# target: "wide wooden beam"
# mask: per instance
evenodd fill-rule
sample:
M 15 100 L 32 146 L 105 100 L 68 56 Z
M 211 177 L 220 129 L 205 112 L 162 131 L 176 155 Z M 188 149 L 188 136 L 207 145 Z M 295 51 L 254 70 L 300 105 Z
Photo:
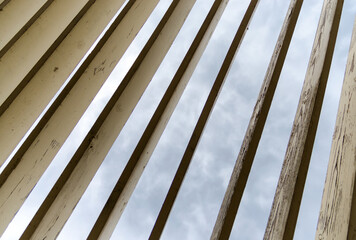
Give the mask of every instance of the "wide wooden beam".
M 267 71 L 253 112 L 237 159 L 218 215 L 212 234 L 211 239 L 228 239 L 230 235 L 233 225 L 252 165 L 254 158 L 262 133 L 275 91 L 290 43 L 301 8 L 303 0 L 292 0 L 288 10 Z
M 315 240 L 323 239 L 325 240 L 340 239 L 356 239 L 356 193 L 355 188 L 356 170 L 355 157 L 356 135 L 356 72 L 355 64 L 356 48 L 356 18 L 355 20 L 354 27 L 346 69 L 341 95 L 331 150 L 329 163 L 324 190 L 321 207 L 317 230 Z
M 21 238 L 22 239 L 40 239 L 47 238 L 51 239 L 58 234 L 70 215 L 83 194 L 118 135 L 161 63 L 178 33 L 195 1 L 189 0 L 174 0 L 171 5 L 131 68 L 112 96 L 100 115 L 54 186 L 39 209 Z M 142 0 L 136 7 L 146 8 L 142 7 L 143 3 L 147 4 L 148 0 Z M 101 70 L 97 70 L 99 75 Z
M 322 11 L 305 79 L 296 114 L 282 169 L 273 203 L 264 237 L 264 239 L 278 240 L 281 239 L 293 239 L 294 232 L 307 173 L 319 119 L 322 104 L 326 86 L 336 40 L 343 4 L 343 0 L 325 0 Z
M 157 4 L 159 0 L 133 0 L 128 3 L 78 70 L 74 75 L 72 80 L 66 86 L 19 149 L 0 175 L 0 232 L 1 234 L 16 213 L 63 144 L 111 72 Z

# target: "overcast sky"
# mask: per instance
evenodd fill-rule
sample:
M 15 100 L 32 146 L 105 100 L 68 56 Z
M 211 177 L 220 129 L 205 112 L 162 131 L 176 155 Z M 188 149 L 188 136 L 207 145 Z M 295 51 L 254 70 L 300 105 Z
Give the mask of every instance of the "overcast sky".
M 289 0 L 261 0 L 242 43 L 196 152 L 161 239 L 209 239 L 258 94 L 289 4 Z M 147 239 L 149 235 L 204 103 L 237 28 L 248 5 L 249 0 L 230 0 L 213 36 L 164 133 L 143 175 L 124 212 L 112 238 L 128 240 Z M 231 235 L 231 239 L 262 239 L 270 210 L 296 110 L 322 6 L 323 0 L 305 0 L 301 12 L 271 108 Z M 197 0 L 197 1 L 172 47 L 95 177 L 57 239 L 85 239 L 89 232 L 147 124 L 212 4 L 214 0 Z M 356 9 L 355 0 L 345 0 L 335 51 L 307 180 L 294 239 L 313 239 L 316 227 L 338 104 Z M 114 89 L 122 79 L 170 4 L 172 0 L 161 0 L 154 12 L 122 59 L 81 121 L 81 125 L 76 128 L 9 227 L 1 239 L 15 239 L 19 237 L 69 159 Z

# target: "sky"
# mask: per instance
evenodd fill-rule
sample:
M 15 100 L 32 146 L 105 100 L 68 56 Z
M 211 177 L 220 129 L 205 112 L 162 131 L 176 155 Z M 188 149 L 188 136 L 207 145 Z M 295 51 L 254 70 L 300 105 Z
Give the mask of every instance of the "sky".
M 209 239 L 254 106 L 289 5 L 287 0 L 261 0 L 254 15 L 204 132 L 171 213 L 161 239 Z M 230 0 L 228 5 L 208 45 L 139 182 L 113 234 L 112 239 L 147 239 L 149 235 L 199 115 L 237 28 L 248 5 L 249 0 Z M 291 130 L 322 6 L 323 0 L 305 0 L 296 27 L 270 111 L 230 238 L 235 239 L 262 239 L 264 233 Z M 195 5 L 167 55 L 96 175 L 57 239 L 85 239 L 145 128 L 212 4 L 213 0 L 197 0 Z M 338 105 L 356 8 L 352 0 L 345 0 L 344 7 L 324 101 L 295 234 L 295 239 L 313 239 L 315 233 Z M 161 0 L 156 8 L 89 108 L 8 228 L 1 239 L 15 239 L 19 237 L 56 180 L 115 88 L 119 84 L 168 7 L 171 0 Z

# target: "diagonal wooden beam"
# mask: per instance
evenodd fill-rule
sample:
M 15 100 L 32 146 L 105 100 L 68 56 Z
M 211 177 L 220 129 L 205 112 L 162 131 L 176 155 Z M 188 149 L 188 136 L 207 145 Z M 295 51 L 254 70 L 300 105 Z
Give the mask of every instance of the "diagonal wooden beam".
M 356 45 L 356 19 L 355 19 L 353 32 L 345 74 L 339 105 L 337 117 L 330 155 L 329 163 L 323 196 L 321 206 L 317 230 L 315 240 L 323 239 L 327 240 L 338 239 L 356 239 L 355 229 L 356 225 L 356 193 L 355 189 L 356 169 L 355 160 L 356 132 L 356 97 L 355 93 L 356 89 L 356 71 L 355 67 Z

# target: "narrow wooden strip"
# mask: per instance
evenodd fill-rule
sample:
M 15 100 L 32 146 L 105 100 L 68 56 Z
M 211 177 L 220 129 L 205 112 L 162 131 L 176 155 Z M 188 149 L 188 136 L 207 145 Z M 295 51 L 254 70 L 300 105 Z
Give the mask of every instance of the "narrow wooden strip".
M 115 92 L 91 129 L 43 203 L 23 235 L 20 239 L 41 239 L 45 237 L 51 238 L 59 232 L 70 215 L 99 167 L 133 109 L 137 103 L 140 97 L 155 73 L 175 38 L 195 1 L 187 0 L 175 0 L 171 5 L 154 32 L 142 51 L 124 79 Z
M 297 219 L 310 159 L 314 142 L 315 136 L 328 77 L 337 35 L 339 23 L 343 5 L 343 0 L 325 0 L 322 11 L 304 83 L 292 130 L 283 165 L 272 207 L 269 218 L 264 238 L 276 240 L 281 239 L 293 239 L 294 232 Z
M 67 0 L 54 0 L 50 5 L 32 25 L 0 59 L 0 115 L 4 112 L 9 105 L 21 91 L 32 77 L 44 63 L 51 54 L 94 2 L 96 0 L 79 0 L 75 1 Z
M 184 179 L 199 141 L 212 110 L 218 97 L 225 80 L 235 56 L 242 41 L 259 0 L 251 0 L 249 5 L 229 49 L 222 65 L 209 94 L 203 109 L 187 146 L 176 173 L 172 183 L 162 206 L 155 224 L 152 231 L 149 239 L 153 240 L 158 238 L 159 240 L 174 203 Z
M 303 0 L 292 0 L 290 4 L 278 39 L 268 68 L 252 115 L 237 159 L 218 215 L 212 234 L 211 239 L 228 239 L 230 235 L 238 209 L 246 184 L 254 158 L 262 133 L 269 110 L 274 94 L 290 43 L 301 8 Z
M 355 19 L 353 32 L 341 95 L 331 150 L 329 163 L 324 190 L 316 235 L 316 239 L 356 239 L 355 231 L 356 225 L 355 205 L 356 197 L 355 184 L 356 172 L 355 157 L 356 135 L 356 81 L 355 57 L 356 53 L 356 19 Z
M 30 1 L 26 0 L 13 0 L 7 7 L 0 12 L 0 30 L 0 59 L 5 53 L 19 38 L 31 25 L 47 8 L 54 0 L 34 0 Z M 0 9 L 2 9 L 1 4 L 0 5 Z
M 14 100 L 0 117 L 0 144 L 1 148 L 0 155 L 0 165 L 2 165 L 32 125 L 72 72 L 101 33 L 123 4 L 124 0 L 97 0 L 80 20 L 39 70 Z
M 2 233 L 35 185 L 75 126 L 96 94 L 142 26 L 149 16 L 158 2 L 158 0 L 135 0 L 129 2 L 76 73 L 70 82 L 60 94 L 32 132 L 0 175 L 0 220 L 0 233 Z

